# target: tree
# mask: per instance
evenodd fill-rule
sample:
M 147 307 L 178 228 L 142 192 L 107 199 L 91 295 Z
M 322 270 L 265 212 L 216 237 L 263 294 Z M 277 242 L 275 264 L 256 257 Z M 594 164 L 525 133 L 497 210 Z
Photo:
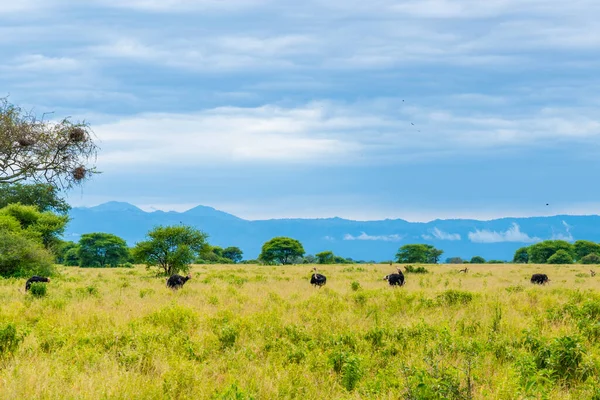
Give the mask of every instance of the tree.
M 271 264 L 271 263 L 290 264 L 295 257 L 302 257 L 305 253 L 303 246 L 299 241 L 288 237 L 276 237 L 263 244 L 261 253 L 259 257 L 262 261 Z
M 514 263 L 528 263 L 529 259 L 529 255 L 528 251 L 529 251 L 528 247 L 523 247 L 518 249 L 515 253 L 513 260 Z
M 572 264 L 573 262 L 573 255 L 569 251 L 562 249 L 560 249 L 555 252 L 552 256 L 548 258 L 547 263 L 552 264 Z
M 0 209 L 10 204 L 17 203 L 24 205 L 31 205 L 36 206 L 38 210 L 42 212 L 49 211 L 64 215 L 68 214 L 71 207 L 66 201 L 58 196 L 58 189 L 50 184 L 20 184 L 22 183 L 8 184 L 4 183 L 0 185 Z
M 335 261 L 335 257 L 333 252 L 331 251 L 325 251 L 316 254 L 318 264 L 333 264 Z
M 48 250 L 44 248 L 40 235 L 33 231 L 29 230 L 23 228 L 19 220 L 10 214 L 4 213 L 0 209 L 0 276 L 8 277 L 11 276 L 24 276 L 38 274 L 47 276 L 53 274 L 52 254 Z
M 148 268 L 156 266 L 165 275 L 169 276 L 179 272 L 187 272 L 190 265 L 199 254 L 206 248 L 208 235 L 201 231 L 189 226 L 183 225 L 175 225 L 173 226 L 159 226 L 147 233 L 148 240 L 137 243 L 133 250 L 133 255 L 136 261 L 142 263 L 146 264 Z
M 486 261 L 483 257 L 479 256 L 475 256 L 471 258 L 470 263 L 473 264 L 484 264 Z
M 60 216 L 49 211 L 41 212 L 34 206 L 26 206 L 19 204 L 12 204 L 0 209 L 0 214 L 8 215 L 15 219 L 26 234 L 30 237 L 40 241 L 46 249 L 50 249 L 58 245 L 62 242 L 60 238 L 68 221 L 68 216 L 64 215 Z
M 18 107 L 10 103 L 5 98 L 0 100 L 0 183 L 14 183 L 26 181 L 49 184 L 55 187 L 68 188 L 81 183 L 87 178 L 96 173 L 95 167 L 90 165 L 97 155 L 97 147 L 92 138 L 91 131 L 87 123 L 73 122 L 66 118 L 56 122 L 44 121 Z
M 222 256 L 233 261 L 233 263 L 237 263 L 241 261 L 243 258 L 243 251 L 237 247 L 230 246 L 230 247 L 225 248 L 222 252 Z
M 580 261 L 586 256 L 593 253 L 600 254 L 600 244 L 589 241 L 583 240 L 579 240 L 574 243 L 573 248 L 574 246 L 575 256 L 576 260 Z
M 581 258 L 580 261 L 583 264 L 600 264 L 600 254 L 596 253 L 591 253 Z
M 68 251 L 74 248 L 78 248 L 78 244 L 72 241 L 62 241 L 52 249 L 55 256 L 56 263 L 65 265 L 65 258 Z M 77 265 L 79 264 L 74 264 Z
M 107 267 L 105 266 L 115 267 L 128 261 L 129 251 L 126 241 L 115 235 L 107 233 L 91 233 L 82 235 L 79 241 L 79 248 L 77 253 L 81 267 Z
M 566 241 L 558 240 L 549 240 L 540 242 L 530 246 L 528 251 L 529 255 L 529 262 L 537 264 L 547 263 L 550 257 L 555 253 L 560 250 L 565 250 L 571 255 L 571 259 L 573 259 L 575 255 L 574 249 L 572 245 Z
M 79 253 L 79 246 L 78 246 L 71 248 L 65 252 L 63 259 L 62 264 L 66 266 L 79 266 L 80 264 Z
M 434 246 L 426 244 L 408 244 L 401 247 L 396 254 L 396 260 L 400 263 L 438 263 L 440 257 L 443 253 L 443 251 L 435 248 Z
M 463 263 L 463 259 L 460 257 L 450 257 L 452 258 L 447 258 L 446 261 L 447 264 L 461 264 Z
M 316 264 L 318 261 L 317 257 L 313 255 L 309 254 L 304 256 L 302 262 L 304 264 Z

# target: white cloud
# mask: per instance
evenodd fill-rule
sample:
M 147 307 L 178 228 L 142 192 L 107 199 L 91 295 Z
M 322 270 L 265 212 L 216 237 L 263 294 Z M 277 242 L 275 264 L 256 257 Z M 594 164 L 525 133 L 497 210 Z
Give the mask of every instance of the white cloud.
M 363 231 L 360 235 L 356 236 L 349 234 L 345 234 L 343 239 L 353 241 L 351 240 L 372 241 L 389 241 L 394 242 L 401 241 L 406 235 L 393 234 L 389 235 L 369 235 L 364 232 Z
M 521 232 L 518 224 L 514 223 L 507 231 L 501 232 L 486 230 L 480 230 L 476 229 L 475 232 L 469 232 L 468 236 L 470 241 L 477 243 L 488 243 L 511 242 L 532 243 L 541 241 L 541 239 L 534 237 L 530 237 L 527 233 Z
M 456 233 L 454 234 L 445 232 L 436 227 L 430 232 L 431 234 L 432 235 L 426 234 L 421 235 L 423 239 L 428 240 L 438 239 L 441 240 L 456 241 L 461 240 L 461 238 L 460 234 Z
M 562 223 L 565 229 L 565 233 L 559 232 L 554 232 L 553 228 L 553 233 L 551 237 L 551 240 L 562 240 L 571 242 L 575 240 L 574 239 L 570 231 L 571 227 L 567 222 L 563 220 Z

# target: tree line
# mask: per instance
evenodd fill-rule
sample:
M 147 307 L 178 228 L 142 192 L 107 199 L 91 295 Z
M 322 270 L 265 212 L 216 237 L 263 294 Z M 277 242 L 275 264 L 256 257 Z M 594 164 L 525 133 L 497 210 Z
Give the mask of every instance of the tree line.
M 554 264 L 571 264 L 576 262 L 583 264 L 600 264 L 600 244 L 591 241 L 583 240 L 578 240 L 572 243 L 562 240 L 546 240 L 529 246 L 520 248 L 514 253 L 513 263 Z

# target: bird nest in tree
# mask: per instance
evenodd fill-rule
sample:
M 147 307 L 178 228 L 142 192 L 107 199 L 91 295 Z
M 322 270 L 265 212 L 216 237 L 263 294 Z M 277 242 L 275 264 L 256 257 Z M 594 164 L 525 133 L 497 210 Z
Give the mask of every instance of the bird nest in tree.
M 86 175 L 86 170 L 83 166 L 79 166 L 73 170 L 73 177 L 76 181 L 80 181 L 84 179 Z
M 35 142 L 33 139 L 29 138 L 20 138 L 16 141 L 18 142 L 20 146 L 26 147 L 35 144 Z
M 81 142 L 86 140 L 86 133 L 84 129 L 80 127 L 74 127 L 69 130 L 69 140 L 73 142 Z

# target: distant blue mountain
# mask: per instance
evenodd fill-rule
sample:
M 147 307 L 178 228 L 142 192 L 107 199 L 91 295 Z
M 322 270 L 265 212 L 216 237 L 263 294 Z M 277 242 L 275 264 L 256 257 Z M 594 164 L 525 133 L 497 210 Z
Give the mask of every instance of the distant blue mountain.
M 425 223 L 414 223 L 399 219 L 375 221 L 356 221 L 337 218 L 315 219 L 278 219 L 251 221 L 205 206 L 199 206 L 184 212 L 146 212 L 130 204 L 121 202 L 109 202 L 95 207 L 85 208 L 73 208 L 70 213 L 71 220 L 65 233 L 65 239 L 77 241 L 81 234 L 95 232 L 113 233 L 123 238 L 131 245 L 144 239 L 147 232 L 157 225 L 185 224 L 193 226 L 209 234 L 210 244 L 222 246 L 238 246 L 243 250 L 246 259 L 256 258 L 264 242 L 276 236 L 288 236 L 300 240 L 310 255 L 330 249 L 337 255 L 358 260 L 388 260 L 393 258 L 399 247 L 411 243 L 427 243 L 444 250 L 443 259 L 454 256 L 469 259 L 476 254 L 488 259 L 511 260 L 516 249 L 542 240 L 557 239 L 572 241 L 582 239 L 600 242 L 600 215 L 580 216 L 563 215 L 546 217 L 506 218 L 484 221 L 462 219 L 436 220 Z

